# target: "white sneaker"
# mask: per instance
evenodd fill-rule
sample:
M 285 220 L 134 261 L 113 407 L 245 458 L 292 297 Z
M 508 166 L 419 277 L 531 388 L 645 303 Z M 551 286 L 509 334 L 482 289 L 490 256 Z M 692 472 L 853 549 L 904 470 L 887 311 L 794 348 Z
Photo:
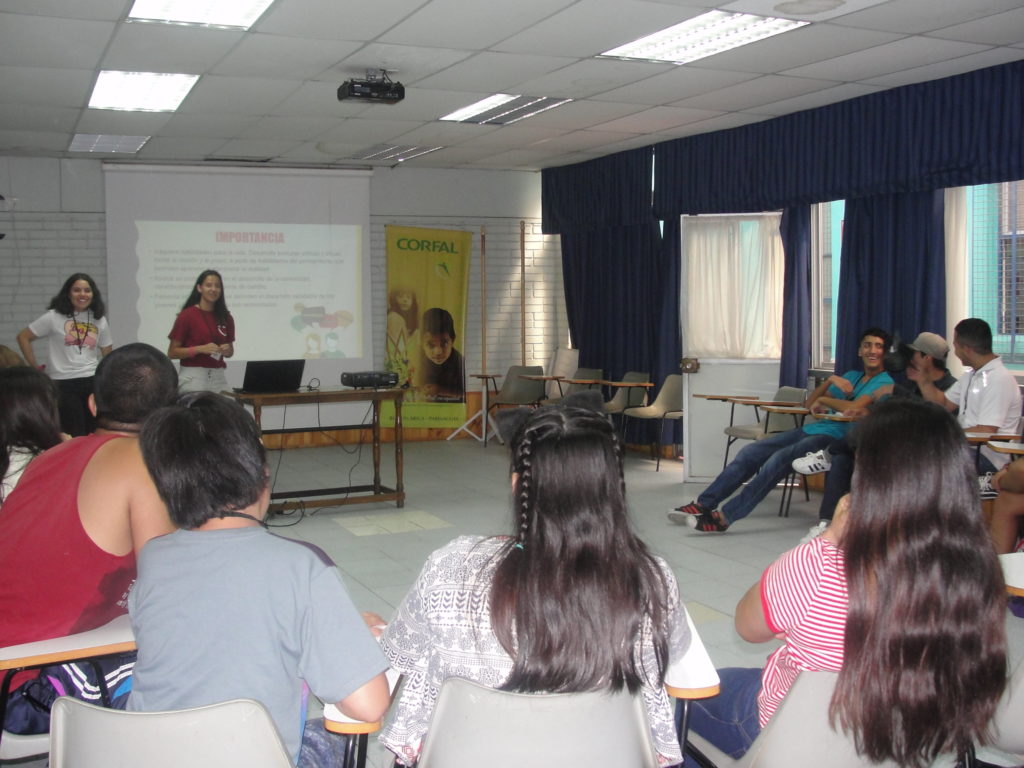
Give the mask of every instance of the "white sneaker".
M 998 495 L 999 492 L 992 486 L 991 479 L 994 473 L 989 472 L 983 475 L 978 476 L 979 488 L 979 495 L 982 500 L 986 500 L 995 499 Z
M 800 541 L 801 545 L 809 542 L 826 531 L 831 521 L 825 520 L 820 520 L 817 524 L 811 527 L 808 532 Z
M 803 457 L 796 459 L 792 462 L 792 469 L 802 475 L 811 475 L 826 472 L 831 468 L 831 460 L 830 456 L 824 448 L 816 452 L 808 453 Z

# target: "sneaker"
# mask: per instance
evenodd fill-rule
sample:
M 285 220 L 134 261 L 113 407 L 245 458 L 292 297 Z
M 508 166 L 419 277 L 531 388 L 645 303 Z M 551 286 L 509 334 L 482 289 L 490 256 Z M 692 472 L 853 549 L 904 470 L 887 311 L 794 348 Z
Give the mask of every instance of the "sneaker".
M 800 543 L 802 544 L 806 544 L 826 531 L 830 524 L 830 521 L 826 520 L 820 520 L 817 524 L 811 527 L 805 535 L 801 538 Z
M 983 500 L 988 500 L 995 499 L 998 495 L 999 492 L 992 485 L 991 480 L 994 473 L 990 472 L 979 476 L 978 478 L 980 497 Z
M 796 459 L 792 462 L 792 469 L 802 475 L 811 475 L 826 472 L 831 468 L 831 459 L 825 448 L 816 452 L 807 453 L 804 457 Z
M 688 524 L 689 519 L 709 512 L 701 505 L 698 502 L 694 501 L 689 504 L 674 508 L 667 513 L 669 520 L 678 524 Z
M 697 515 L 688 515 L 686 522 L 695 532 L 702 533 L 716 533 L 725 532 L 729 526 L 723 522 L 713 512 L 707 512 Z

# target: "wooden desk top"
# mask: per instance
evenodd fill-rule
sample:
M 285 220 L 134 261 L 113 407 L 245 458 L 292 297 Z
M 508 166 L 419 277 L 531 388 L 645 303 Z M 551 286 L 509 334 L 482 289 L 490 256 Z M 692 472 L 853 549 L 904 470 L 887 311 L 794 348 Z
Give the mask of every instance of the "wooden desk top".
M 651 382 L 637 382 L 615 381 L 601 379 L 598 383 L 606 386 L 617 387 L 638 387 L 649 388 L 655 385 Z
M 965 435 L 968 441 L 972 445 L 983 445 L 990 441 L 1019 441 L 1022 435 L 1016 434 L 1006 434 L 966 431 Z
M 994 452 L 1012 455 L 1024 455 L 1024 443 L 1015 441 L 994 440 L 990 440 L 986 443 Z
M 808 415 L 811 410 L 801 405 L 796 405 L 790 404 L 784 405 L 764 404 L 760 404 L 760 407 L 767 412 L 774 413 L 800 415 Z
M 393 389 L 383 389 L 322 388 L 310 391 L 304 390 L 280 393 L 249 393 L 226 391 L 221 393 L 242 403 L 255 406 L 298 405 L 309 403 L 330 403 L 391 400 L 396 402 L 402 400 L 406 390 L 397 388 Z
M 562 381 L 572 384 L 590 386 L 602 384 L 604 380 L 598 379 L 584 379 L 568 378 L 558 377 Z
M 494 379 L 499 378 L 504 375 L 502 374 L 473 373 L 475 374 L 470 374 L 471 377 L 481 379 Z
M 566 378 L 560 375 L 537 375 L 519 374 L 519 377 L 527 380 L 548 381 L 558 381 Z

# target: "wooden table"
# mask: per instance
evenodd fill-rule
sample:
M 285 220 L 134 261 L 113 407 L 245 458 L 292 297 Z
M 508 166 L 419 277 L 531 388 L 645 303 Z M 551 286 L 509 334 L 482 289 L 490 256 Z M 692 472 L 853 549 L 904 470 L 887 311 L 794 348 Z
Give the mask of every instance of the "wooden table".
M 262 407 L 276 406 L 361 402 L 372 402 L 372 432 L 373 484 L 276 492 L 271 494 L 271 500 L 316 497 L 305 501 L 288 501 L 271 504 L 269 511 L 273 512 L 304 507 L 318 507 L 394 501 L 399 508 L 404 506 L 405 497 L 403 481 L 403 435 L 401 409 L 405 389 L 356 389 L 347 388 L 279 393 L 254 393 L 222 392 L 240 403 L 252 407 L 255 421 L 260 428 Z M 394 489 L 383 486 L 380 477 L 381 442 L 380 437 L 380 406 L 383 401 L 394 401 L 395 413 L 395 452 L 396 484 Z M 342 425 L 322 428 L 363 429 L 366 425 Z

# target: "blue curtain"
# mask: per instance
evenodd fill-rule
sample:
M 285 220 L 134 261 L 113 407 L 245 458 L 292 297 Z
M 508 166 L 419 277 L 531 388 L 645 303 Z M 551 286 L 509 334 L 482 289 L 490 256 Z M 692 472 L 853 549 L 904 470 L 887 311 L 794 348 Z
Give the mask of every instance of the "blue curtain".
M 811 206 L 794 206 L 784 210 L 780 225 L 780 231 L 785 257 L 782 322 L 783 328 L 779 386 L 806 387 L 810 360 L 812 310 L 810 285 L 811 269 Z
M 747 212 L 778 209 L 793 205 L 1020 179 L 1024 172 L 1024 60 L 952 77 L 888 90 L 746 126 L 666 142 L 655 146 L 655 214 L 663 219 L 682 214 Z
M 846 202 L 837 316 L 836 370 L 840 372 L 860 367 L 857 351 L 860 331 L 876 325 L 892 333 L 897 331 L 904 340 L 912 340 L 919 332 L 930 331 L 943 334 L 945 327 L 944 192 L 934 191 L 856 198 Z

